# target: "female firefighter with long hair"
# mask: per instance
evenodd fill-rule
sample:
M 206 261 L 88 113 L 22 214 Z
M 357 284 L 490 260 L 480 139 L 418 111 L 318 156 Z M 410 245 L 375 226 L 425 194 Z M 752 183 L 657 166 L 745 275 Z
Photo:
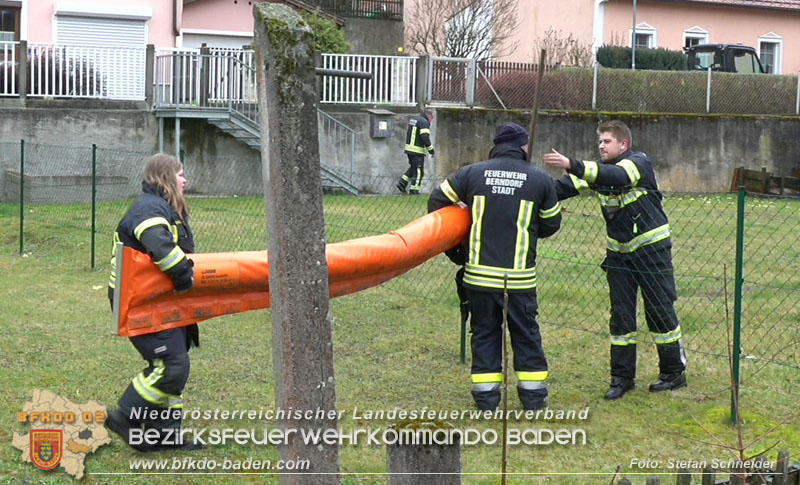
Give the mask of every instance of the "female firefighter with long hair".
M 147 367 L 132 380 L 119 400 L 118 408 L 107 417 L 106 426 L 122 437 L 128 445 L 139 451 L 154 451 L 170 449 L 192 450 L 202 448 L 198 442 L 181 442 L 182 393 L 190 372 L 189 348 L 199 344 L 199 329 L 194 325 L 129 338 L 131 342 L 147 363 Z M 194 240 L 189 224 L 189 216 L 184 197 L 184 189 L 187 183 L 181 162 L 169 155 L 159 154 L 150 158 L 145 165 L 142 192 L 124 215 L 114 235 L 114 252 L 118 243 L 149 255 L 157 266 L 172 279 L 176 292 L 188 291 L 194 284 L 192 263 L 186 255 L 194 251 Z M 113 293 L 116 286 L 116 271 L 114 254 L 109 285 L 109 297 L 113 303 Z

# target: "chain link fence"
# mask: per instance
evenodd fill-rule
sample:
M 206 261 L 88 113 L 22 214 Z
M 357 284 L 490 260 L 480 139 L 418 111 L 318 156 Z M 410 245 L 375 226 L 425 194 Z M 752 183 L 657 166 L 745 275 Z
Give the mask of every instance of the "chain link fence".
M 547 110 L 609 111 L 659 113 L 704 113 L 800 115 L 800 77 L 796 75 L 773 75 L 718 72 L 633 70 L 605 68 L 597 64 L 592 68 L 546 66 L 541 84 L 540 108 Z M 533 107 L 538 75 L 536 64 L 520 63 L 476 62 L 470 59 L 432 58 L 429 75 L 428 101 L 433 104 L 449 105 L 455 104 L 505 109 L 529 109 Z
M 741 356 L 746 360 L 800 367 L 800 198 L 743 194 L 667 194 L 663 204 L 672 228 L 674 271 L 678 295 L 676 306 L 687 350 L 726 358 L 734 319 L 737 234 L 742 233 Z M 10 143 L 0 143 L 1 193 L 0 216 L 5 227 L 21 228 L 2 242 L 3 252 L 42 252 L 66 250 L 89 265 L 105 270 L 115 226 L 140 189 L 142 169 L 151 153 Z M 563 201 L 563 226 L 558 234 L 539 243 L 537 263 L 540 323 L 608 336 L 609 306 L 608 284 L 600 264 L 605 257 L 606 238 L 605 225 L 596 197 L 579 197 Z M 199 252 L 262 250 L 267 247 L 264 197 L 259 195 L 242 195 L 241 187 L 253 182 L 220 176 L 212 194 L 191 191 L 192 179 L 202 177 L 190 159 L 186 160 L 187 197 Z M 355 196 L 332 193 L 323 196 L 328 243 L 385 233 L 400 227 L 426 213 L 427 197 L 372 195 Z M 453 308 L 453 321 L 458 321 L 458 305 L 453 277 L 457 269 L 441 254 L 426 263 L 382 285 L 391 291 Z M 391 189 L 397 179 L 357 174 L 356 182 Z M 648 342 L 641 300 L 638 304 L 640 343 Z M 231 164 L 232 160 L 218 158 L 216 164 Z M 743 224 L 737 223 L 740 209 L 744 213 Z

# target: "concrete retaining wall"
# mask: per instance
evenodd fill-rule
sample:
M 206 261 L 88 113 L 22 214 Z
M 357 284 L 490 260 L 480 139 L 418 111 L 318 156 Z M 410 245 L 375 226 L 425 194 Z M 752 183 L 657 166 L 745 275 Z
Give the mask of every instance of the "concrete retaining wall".
M 662 190 L 705 193 L 728 191 L 734 167 L 741 166 L 757 170 L 764 166 L 776 176 L 789 175 L 800 163 L 800 117 L 645 116 L 619 115 L 633 130 L 634 148 L 644 151 L 652 158 Z M 127 189 L 119 192 L 125 198 L 139 193 L 142 168 L 146 157 L 158 150 L 158 120 L 149 110 L 133 107 L 93 106 L 89 110 L 54 101 L 31 108 L 0 108 L 0 142 L 18 143 L 23 137 L 28 144 L 90 149 L 93 142 L 106 151 L 132 151 L 97 173 L 104 176 L 127 177 Z M 186 152 L 186 171 L 192 194 L 262 194 L 260 154 L 202 120 L 184 119 L 181 124 L 182 146 Z M 436 158 L 426 162 L 423 192 L 431 191 L 435 177 L 447 176 L 460 166 L 485 159 L 491 147 L 495 126 L 509 120 L 528 126 L 528 112 L 446 108 L 437 110 L 432 126 Z M 408 167 L 403 148 L 407 120 L 418 112 L 415 108 L 388 108 L 395 113 L 392 137 L 373 139 L 370 135 L 370 116 L 363 107 L 323 105 L 322 109 L 356 131 L 355 182 L 362 191 L 370 193 L 394 193 L 394 182 Z M 536 164 L 551 147 L 579 159 L 597 158 L 595 129 L 602 116 L 594 113 L 582 114 L 544 114 L 540 116 L 532 151 Z M 90 174 L 82 155 L 78 162 L 48 161 L 36 165 L 36 160 L 26 160 L 26 166 L 36 167 L 35 175 L 70 176 Z M 7 170 L 18 170 L 18 149 L 6 143 L 8 153 L 0 153 L 0 177 L 4 177 Z M 174 121 L 165 120 L 165 153 L 174 153 Z
M 533 163 L 541 163 L 541 156 L 553 148 L 568 156 L 589 160 L 598 159 L 596 128 L 598 122 L 613 118 L 621 119 L 630 126 L 633 134 L 633 147 L 648 154 L 653 162 L 661 188 L 665 191 L 710 193 L 728 191 L 733 171 L 738 166 L 755 169 L 765 166 L 777 175 L 790 175 L 795 167 L 800 166 L 800 117 L 776 117 L 668 116 L 616 115 L 612 117 L 591 114 L 543 114 L 538 118 L 537 131 L 531 151 Z M 437 110 L 437 175 L 446 176 L 460 166 L 484 159 L 491 147 L 495 126 L 507 121 L 513 121 L 527 127 L 530 120 L 528 113 L 493 110 Z

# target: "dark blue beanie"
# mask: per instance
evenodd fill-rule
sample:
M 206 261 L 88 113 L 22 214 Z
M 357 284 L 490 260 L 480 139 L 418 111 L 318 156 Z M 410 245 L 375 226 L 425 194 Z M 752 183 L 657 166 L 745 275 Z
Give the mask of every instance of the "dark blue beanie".
M 496 134 L 494 141 L 495 146 L 504 143 L 510 143 L 518 146 L 522 146 L 529 143 L 529 133 L 521 126 L 513 122 L 509 122 L 497 127 Z

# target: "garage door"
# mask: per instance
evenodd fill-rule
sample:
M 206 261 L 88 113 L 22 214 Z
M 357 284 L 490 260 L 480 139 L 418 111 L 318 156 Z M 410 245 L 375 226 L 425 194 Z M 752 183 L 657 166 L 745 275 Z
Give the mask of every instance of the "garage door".
M 79 63 L 82 69 L 83 75 L 99 79 L 101 84 L 100 94 L 102 98 L 135 100 L 144 99 L 146 46 L 147 33 L 145 20 L 57 15 L 56 43 L 61 46 L 70 46 L 65 49 L 65 56 Z

